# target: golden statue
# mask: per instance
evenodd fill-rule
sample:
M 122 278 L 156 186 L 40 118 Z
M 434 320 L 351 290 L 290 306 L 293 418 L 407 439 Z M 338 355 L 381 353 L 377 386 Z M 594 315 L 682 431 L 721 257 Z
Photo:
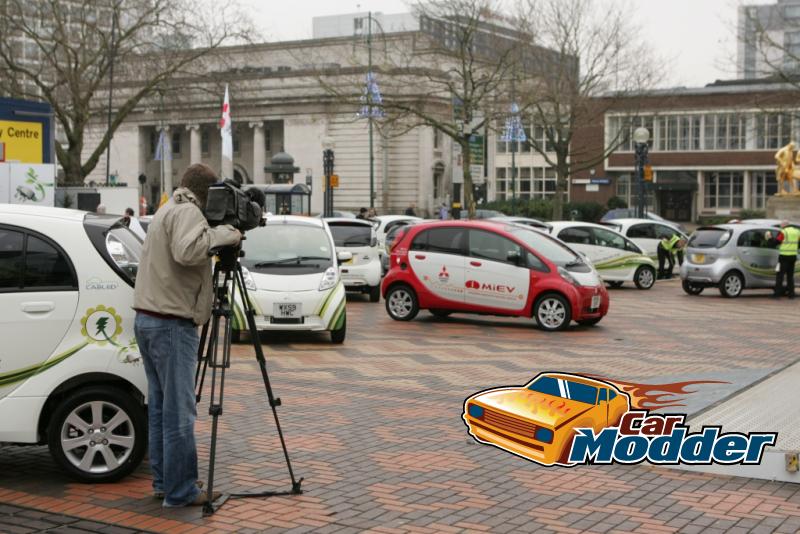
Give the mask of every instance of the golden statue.
M 800 169 L 795 170 L 795 163 L 800 164 L 800 151 L 795 155 L 795 143 L 791 142 L 780 149 L 775 153 L 776 167 L 776 177 L 778 184 L 778 190 L 775 196 L 796 195 L 800 195 L 800 191 L 797 184 L 800 182 Z M 789 185 L 789 191 L 786 191 L 785 183 Z

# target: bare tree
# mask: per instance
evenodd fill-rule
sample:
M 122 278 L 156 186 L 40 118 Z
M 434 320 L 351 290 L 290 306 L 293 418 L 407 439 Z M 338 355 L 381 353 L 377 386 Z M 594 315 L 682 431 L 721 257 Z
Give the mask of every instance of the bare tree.
M 402 35 L 377 33 L 374 42 L 373 71 L 381 75 L 382 102 L 379 106 L 385 115 L 377 124 L 383 135 L 396 136 L 422 126 L 430 127 L 450 138 L 461 150 L 464 200 L 471 218 L 475 212 L 471 166 L 470 139 L 477 135 L 482 135 L 508 112 L 508 92 L 519 57 L 518 47 L 527 45 L 530 40 L 499 15 L 499 2 L 495 0 L 432 0 L 415 4 L 413 12 L 419 24 L 419 30 Z M 320 82 L 339 104 L 352 105 L 356 110 L 371 96 L 363 94 L 366 63 L 362 47 L 356 47 L 351 61 L 352 67 L 360 67 L 360 72 L 348 84 L 345 69 L 319 75 Z
M 66 182 L 81 182 L 94 169 L 118 127 L 141 100 L 179 73 L 189 70 L 211 51 L 226 43 L 245 40 L 250 32 L 236 6 L 229 2 L 208 3 L 179 0 L 0 0 L 0 67 L 5 73 L 0 79 L 0 93 L 13 97 L 42 100 L 51 105 L 66 142 L 64 146 L 56 142 L 56 157 L 64 170 Z M 104 117 L 108 111 L 105 103 L 112 69 L 116 69 L 116 79 L 121 82 L 114 89 L 115 98 L 110 126 L 84 161 L 83 156 L 88 126 Z
M 636 96 L 643 96 L 655 81 L 656 63 L 631 24 L 629 11 L 620 3 L 613 4 L 593 2 L 589 0 L 524 0 L 519 6 L 519 23 L 524 30 L 534 36 L 535 43 L 544 47 L 550 52 L 525 58 L 528 68 L 521 72 L 536 76 L 525 80 L 526 89 L 521 96 L 521 106 L 535 126 L 544 129 L 544 140 L 531 135 L 530 144 L 556 171 L 557 179 L 553 210 L 553 219 L 562 218 L 569 176 L 575 172 L 596 166 L 604 160 L 626 140 L 627 130 L 622 129 L 604 141 L 603 150 L 599 152 L 592 146 L 592 152 L 572 142 L 578 128 L 600 123 L 608 111 L 625 99 L 625 109 L 636 114 Z

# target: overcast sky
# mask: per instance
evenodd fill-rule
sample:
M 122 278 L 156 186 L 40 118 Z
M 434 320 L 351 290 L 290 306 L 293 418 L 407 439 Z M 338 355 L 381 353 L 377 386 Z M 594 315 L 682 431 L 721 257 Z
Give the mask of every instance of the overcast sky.
M 655 52 L 667 61 L 669 67 L 660 86 L 684 85 L 689 86 L 700 86 L 718 79 L 727 79 L 735 77 L 736 40 L 735 36 L 736 8 L 741 0 L 638 0 L 627 3 L 632 7 L 632 16 L 638 23 Z M 244 5 L 252 7 L 253 16 L 263 35 L 270 41 L 311 38 L 313 16 L 337 14 L 371 10 L 386 13 L 410 12 L 404 0 L 293 0 L 289 1 L 243 0 Z M 776 3 L 766 0 L 751 0 L 746 3 Z M 603 3 L 618 0 L 591 0 Z

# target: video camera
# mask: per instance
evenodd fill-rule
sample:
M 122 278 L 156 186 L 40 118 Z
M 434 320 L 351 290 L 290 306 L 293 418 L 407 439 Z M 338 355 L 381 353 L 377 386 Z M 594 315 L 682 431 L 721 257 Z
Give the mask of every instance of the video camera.
M 209 188 L 205 212 L 205 216 L 208 222 L 212 226 L 228 224 L 243 233 L 248 230 L 264 225 L 263 214 L 265 202 L 265 195 L 260 189 L 253 187 L 243 191 L 238 183 L 232 180 L 226 180 L 213 185 Z

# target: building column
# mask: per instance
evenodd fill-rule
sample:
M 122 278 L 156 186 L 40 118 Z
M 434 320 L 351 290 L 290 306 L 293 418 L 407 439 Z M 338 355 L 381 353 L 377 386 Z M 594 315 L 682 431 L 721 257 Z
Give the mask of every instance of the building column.
M 185 127 L 190 132 L 189 153 L 189 161 L 190 165 L 198 163 L 201 163 L 201 133 L 199 124 L 190 124 Z
M 159 174 L 162 193 L 166 193 L 170 197 L 173 190 L 173 172 L 171 146 L 171 133 L 169 124 L 158 128 L 159 134 L 159 142 L 163 131 L 164 145 L 161 149 L 161 159 L 159 162 Z
M 695 219 L 699 219 L 700 214 L 704 211 L 704 199 L 705 190 L 704 185 L 704 175 L 703 171 L 697 171 L 698 190 L 697 199 L 696 215 Z
M 252 179 L 254 184 L 265 184 L 266 180 L 264 168 L 266 163 L 264 122 L 250 122 L 249 125 L 253 130 L 253 154 Z
M 745 170 L 743 174 L 743 209 L 752 209 L 751 188 L 751 171 Z

